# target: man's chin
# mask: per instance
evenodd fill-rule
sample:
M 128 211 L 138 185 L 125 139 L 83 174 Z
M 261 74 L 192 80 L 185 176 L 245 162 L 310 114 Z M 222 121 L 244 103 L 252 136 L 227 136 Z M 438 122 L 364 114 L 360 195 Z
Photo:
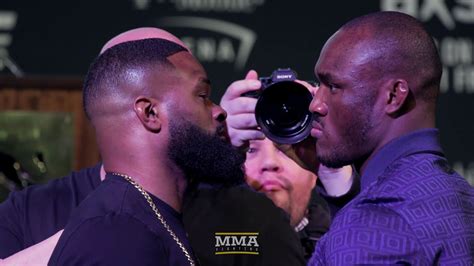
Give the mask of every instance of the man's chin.
M 282 197 L 281 193 L 284 193 L 281 191 L 269 191 L 263 193 L 270 199 L 271 199 L 274 204 L 278 207 L 282 209 L 287 213 L 289 212 L 289 209 L 288 200 L 283 198 Z
M 187 178 L 195 182 L 219 185 L 231 185 L 240 184 L 244 182 L 243 164 L 245 160 L 245 155 L 234 149 L 225 137 L 225 131 L 219 127 L 216 131 L 211 134 L 199 127 L 184 119 L 174 119 L 179 122 L 173 122 L 170 126 L 170 143 L 168 149 L 169 156 L 184 173 Z
M 347 165 L 351 164 L 351 162 L 344 161 L 318 155 L 317 158 L 319 162 L 329 168 L 340 168 Z

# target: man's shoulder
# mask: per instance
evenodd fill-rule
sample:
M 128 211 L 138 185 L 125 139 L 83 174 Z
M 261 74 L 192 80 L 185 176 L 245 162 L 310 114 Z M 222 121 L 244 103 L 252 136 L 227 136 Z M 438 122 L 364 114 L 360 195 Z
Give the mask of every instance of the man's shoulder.
M 95 187 L 97 183 L 100 183 L 100 165 L 96 165 L 95 167 L 87 168 L 80 171 L 74 172 L 67 176 L 53 180 L 45 184 L 32 186 L 17 192 L 12 192 L 6 200 L 0 204 L 0 226 L 3 230 L 0 236 L 4 242 L 2 246 L 7 246 L 15 242 L 21 243 L 21 247 L 27 247 L 38 242 L 43 240 L 64 227 L 72 211 Z M 16 240 L 7 240 L 7 235 L 3 232 L 10 232 L 9 234 L 14 235 Z M 15 251 L 20 251 L 18 246 Z
M 474 189 L 465 179 L 452 169 L 444 157 L 432 154 L 415 154 L 400 159 L 391 164 L 377 181 L 370 186 L 357 197 L 360 203 L 375 204 L 388 206 L 397 211 L 411 223 L 418 223 L 423 220 L 432 223 L 436 217 L 444 217 L 452 215 L 456 213 L 464 213 L 467 211 L 472 216 L 472 212 L 473 204 L 458 204 L 461 202 L 474 202 Z
M 425 262 L 427 258 L 424 251 L 410 225 L 395 211 L 387 207 L 367 204 L 355 204 L 353 203 L 338 213 L 333 222 L 329 231 L 322 239 L 315 256 L 321 256 L 322 260 L 333 265 L 346 264 L 369 263 L 389 263 L 406 262 L 414 264 Z
M 421 204 L 430 205 L 430 206 L 425 206 L 429 212 L 435 216 L 441 214 L 437 211 L 431 211 L 430 209 L 442 207 L 444 211 L 453 210 L 444 205 L 435 207 L 433 206 L 434 202 L 446 200 L 447 197 L 456 198 L 465 198 L 468 200 L 474 200 L 474 190 L 465 179 L 452 169 L 445 158 L 439 155 L 433 154 L 420 153 L 406 156 L 395 161 L 389 165 L 377 180 L 366 188 L 357 198 L 362 201 L 384 205 L 390 205 L 401 210 L 407 210 L 411 207 L 415 207 Z
M 381 183 L 392 180 L 397 182 L 405 188 L 410 189 L 408 185 L 417 183 L 431 185 L 426 187 L 427 190 L 440 189 L 444 187 L 447 189 L 458 189 L 468 182 L 454 170 L 449 164 L 445 157 L 437 154 L 425 153 L 419 153 L 403 157 L 391 163 L 386 169 L 380 178 L 382 182 Z
M 419 254 L 425 254 L 421 258 L 436 259 L 438 251 L 443 255 L 437 259 L 451 259 L 452 243 L 466 242 L 468 238 L 472 236 L 473 225 L 466 221 L 474 217 L 473 208 L 473 190 L 465 180 L 450 168 L 442 157 L 430 156 L 409 156 L 392 164 L 380 178 L 365 189 L 345 208 L 335 218 L 331 226 L 327 247 L 332 247 L 336 239 L 344 243 L 344 252 L 354 247 L 372 250 L 371 244 L 380 245 L 385 254 L 396 254 L 397 249 L 388 244 L 396 244 L 406 253 L 415 251 Z M 468 254 L 469 250 L 462 245 L 457 248 L 457 255 Z M 361 239 L 371 239 L 367 244 Z M 409 247 L 418 247 L 410 251 Z M 372 254 L 360 251 L 365 254 Z
M 157 263 L 167 263 L 167 256 L 163 242 L 157 235 L 152 233 L 148 227 L 141 221 L 132 215 L 125 213 L 119 213 L 111 212 L 98 216 L 90 217 L 80 220 L 82 221 L 72 228 L 68 225 L 54 250 L 49 265 L 77 265 L 90 264 L 137 265 Z
M 113 213 L 122 214 L 126 214 L 128 209 L 124 208 L 124 204 L 131 204 L 134 202 L 126 199 L 130 197 L 130 187 L 127 183 L 118 181 L 117 179 L 110 179 L 108 178 L 103 181 L 91 192 L 87 196 L 74 211 L 68 224 L 75 223 L 97 217 L 109 215 Z
M 100 164 L 91 167 L 82 169 L 81 170 L 72 172 L 68 175 L 60 178 L 54 179 L 44 184 L 33 185 L 23 190 L 11 193 L 9 197 L 6 201 L 10 201 L 17 206 L 31 201 L 35 203 L 35 205 L 41 204 L 41 202 L 46 202 L 50 204 L 52 200 L 65 200 L 62 198 L 68 198 L 75 199 L 80 201 L 90 193 L 100 182 Z
M 82 265 L 86 264 L 113 265 L 181 265 L 183 257 L 177 251 L 180 247 L 173 245 L 174 241 L 165 227 L 159 221 L 141 193 L 124 179 L 114 176 L 108 176 L 105 180 L 89 195 L 73 213 L 54 252 L 50 264 L 55 265 Z M 180 225 L 174 217 L 165 210 L 161 208 L 159 203 L 155 202 L 168 225 L 184 244 L 186 246 L 185 232 L 180 232 Z M 175 260 L 181 262 L 174 264 Z
M 54 207 L 53 212 L 61 211 L 58 209 L 67 209 L 67 215 L 69 215 L 70 211 L 80 203 L 90 192 L 94 190 L 98 183 L 100 183 L 100 165 L 94 167 L 83 169 L 60 178 L 52 180 L 47 183 L 30 186 L 20 191 L 12 192 L 6 200 L 1 205 L 0 212 L 17 212 L 19 217 L 25 219 L 30 219 L 34 216 L 43 214 Z M 1 213 L 3 217 L 6 213 Z
M 364 201 L 364 199 L 357 198 L 337 214 L 332 223 L 329 231 L 335 234 L 338 228 L 342 230 L 370 231 L 382 232 L 389 231 L 404 231 L 411 230 L 409 225 L 398 212 L 389 206 L 380 205 Z

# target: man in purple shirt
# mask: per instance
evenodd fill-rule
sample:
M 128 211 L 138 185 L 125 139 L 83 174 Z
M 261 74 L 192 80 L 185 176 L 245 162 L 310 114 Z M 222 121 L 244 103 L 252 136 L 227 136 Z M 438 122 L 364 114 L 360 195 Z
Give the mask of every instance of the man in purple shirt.
M 397 264 L 426 265 L 474 265 L 474 189 L 459 175 L 450 168 L 437 140 L 438 132 L 435 128 L 435 105 L 439 90 L 442 67 L 437 50 L 432 38 L 417 20 L 405 14 L 396 12 L 379 12 L 357 18 L 347 23 L 327 41 L 315 66 L 315 73 L 321 84 L 309 108 L 314 114 L 312 136 L 317 138 L 316 148 L 319 160 L 326 165 L 336 167 L 353 163 L 361 175 L 361 193 L 337 214 L 328 233 L 321 239 L 309 265 Z

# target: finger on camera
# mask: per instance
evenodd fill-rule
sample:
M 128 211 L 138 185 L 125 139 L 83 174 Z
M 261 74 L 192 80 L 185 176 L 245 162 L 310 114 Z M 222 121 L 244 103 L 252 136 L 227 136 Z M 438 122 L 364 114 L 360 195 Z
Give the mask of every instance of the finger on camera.
M 249 113 L 254 114 L 257 101 L 257 99 L 248 97 L 241 97 L 235 99 L 231 101 L 227 101 L 221 104 L 221 106 L 228 114 L 229 115 L 245 113 Z
M 245 114 L 231 115 L 227 117 L 227 122 L 228 127 L 236 129 L 248 129 L 257 128 L 258 126 L 256 119 L 254 114 L 246 113 L 248 114 Z
M 245 79 L 248 80 L 254 79 L 258 79 L 258 73 L 256 71 L 252 69 L 252 70 L 249 71 L 246 75 Z
M 261 140 L 265 138 L 265 136 L 261 131 L 257 130 L 240 130 L 239 132 L 230 137 L 233 144 L 235 143 L 233 142 L 239 142 L 239 145 L 234 145 L 235 146 L 240 146 L 247 141 L 254 140 Z
M 261 88 L 261 84 L 259 80 L 240 80 L 232 83 L 228 88 L 224 94 L 221 100 L 221 101 L 226 100 L 233 99 L 239 97 L 243 94 L 250 91 L 254 91 Z
M 308 90 L 312 91 L 316 88 L 315 87 L 311 85 L 311 84 L 306 81 L 302 80 L 297 80 L 299 79 L 295 80 L 295 82 L 299 83 L 306 87 L 307 89 L 308 87 Z

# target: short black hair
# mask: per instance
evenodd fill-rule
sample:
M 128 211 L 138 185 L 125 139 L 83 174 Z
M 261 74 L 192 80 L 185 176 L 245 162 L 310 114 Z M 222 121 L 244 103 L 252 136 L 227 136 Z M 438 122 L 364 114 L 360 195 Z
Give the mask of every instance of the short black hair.
M 93 115 L 93 108 L 103 97 L 113 95 L 119 96 L 121 94 L 120 83 L 125 78 L 126 70 L 138 67 L 154 67 L 173 68 L 172 64 L 166 58 L 181 51 L 188 51 L 183 46 L 167 40 L 155 38 L 149 39 L 145 39 L 125 42 L 114 46 L 108 49 L 97 57 L 90 66 L 84 81 L 83 92 L 83 104 L 85 112 L 88 118 L 91 119 Z

